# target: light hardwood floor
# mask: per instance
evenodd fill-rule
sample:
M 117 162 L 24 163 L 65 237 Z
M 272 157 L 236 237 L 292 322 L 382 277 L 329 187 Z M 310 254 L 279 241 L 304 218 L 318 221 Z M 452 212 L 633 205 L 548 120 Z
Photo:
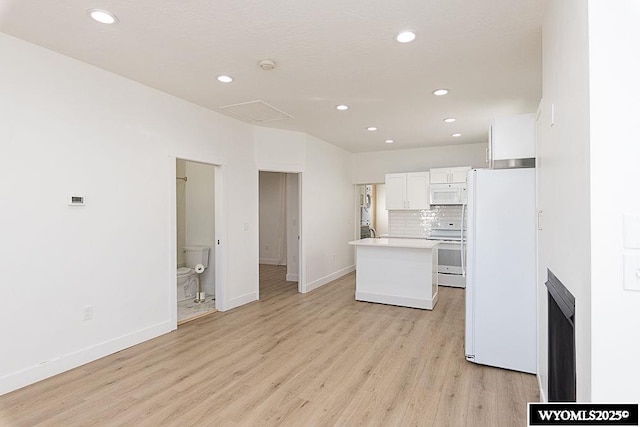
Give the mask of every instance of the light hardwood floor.
M 297 294 L 297 283 L 284 281 L 283 267 L 261 266 L 260 300 L 226 313 L 218 312 L 183 325 L 178 330 L 12 393 L 0 397 L 0 426 L 174 425 L 179 426 L 252 426 L 263 425 L 330 426 L 380 425 L 393 426 L 526 426 L 526 402 L 539 400 L 535 376 L 472 364 L 464 359 L 464 289 L 440 288 L 439 302 L 433 311 L 427 311 L 354 301 L 355 275 L 350 274 L 308 294 Z

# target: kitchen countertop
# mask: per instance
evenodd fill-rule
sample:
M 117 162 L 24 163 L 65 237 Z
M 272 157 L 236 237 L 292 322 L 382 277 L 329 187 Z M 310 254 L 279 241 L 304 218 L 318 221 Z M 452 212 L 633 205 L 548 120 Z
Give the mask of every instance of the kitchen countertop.
M 439 242 L 437 241 L 421 239 L 403 238 L 367 238 L 349 242 L 350 245 L 358 246 L 377 247 L 393 247 L 400 248 L 423 249 L 432 249 L 438 246 Z
M 437 241 L 443 243 L 450 243 L 459 245 L 461 239 L 445 238 L 437 238 L 418 236 L 399 236 L 393 235 L 383 234 L 379 236 L 382 238 L 406 239 L 420 239 L 432 241 Z

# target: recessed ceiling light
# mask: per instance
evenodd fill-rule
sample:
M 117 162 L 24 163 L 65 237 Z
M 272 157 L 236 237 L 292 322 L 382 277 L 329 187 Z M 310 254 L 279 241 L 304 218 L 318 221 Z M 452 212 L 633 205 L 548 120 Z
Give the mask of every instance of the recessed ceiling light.
M 376 131 L 377 129 L 377 127 L 373 126 L 367 127 L 367 130 L 370 131 Z
M 441 96 L 445 95 L 450 91 L 447 89 L 438 89 L 433 91 L 433 94 L 437 96 Z
M 386 142 L 384 143 L 391 144 L 395 142 L 393 139 L 388 139 L 384 141 Z
M 349 106 L 342 104 L 340 104 L 335 107 L 337 110 L 344 111 L 349 109 Z
M 225 83 L 229 83 L 233 81 L 233 79 L 231 76 L 225 75 L 219 75 L 217 78 L 218 81 Z
M 396 40 L 401 43 L 407 43 L 412 41 L 416 39 L 416 35 L 414 32 L 408 31 L 407 31 L 399 33 L 396 37 Z
M 454 118 L 446 118 L 442 120 L 445 121 L 443 122 L 450 123 L 455 122 L 457 120 Z
M 457 138 L 462 136 L 462 134 L 460 133 L 453 133 L 455 134 L 451 134 L 451 136 Z
M 104 10 L 96 9 L 89 9 L 88 12 L 89 16 L 96 21 L 105 24 L 113 24 L 118 22 L 118 18 L 110 12 Z

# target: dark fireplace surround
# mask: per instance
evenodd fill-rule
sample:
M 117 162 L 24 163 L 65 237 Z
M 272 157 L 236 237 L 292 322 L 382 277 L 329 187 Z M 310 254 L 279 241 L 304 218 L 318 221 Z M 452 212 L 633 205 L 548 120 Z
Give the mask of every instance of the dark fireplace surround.
M 548 276 L 546 283 L 548 294 L 548 373 L 549 377 L 548 386 L 548 402 L 576 402 L 576 364 L 575 341 L 575 298 L 561 282 L 551 271 L 547 270 Z

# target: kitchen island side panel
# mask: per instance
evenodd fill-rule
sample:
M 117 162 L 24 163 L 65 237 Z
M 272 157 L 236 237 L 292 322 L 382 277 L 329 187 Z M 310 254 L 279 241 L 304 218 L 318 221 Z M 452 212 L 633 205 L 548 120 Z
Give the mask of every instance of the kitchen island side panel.
M 420 248 L 384 247 L 374 246 L 357 246 L 356 259 L 357 266 L 356 281 L 356 300 L 366 301 L 426 309 L 433 309 L 437 301 L 437 250 Z

